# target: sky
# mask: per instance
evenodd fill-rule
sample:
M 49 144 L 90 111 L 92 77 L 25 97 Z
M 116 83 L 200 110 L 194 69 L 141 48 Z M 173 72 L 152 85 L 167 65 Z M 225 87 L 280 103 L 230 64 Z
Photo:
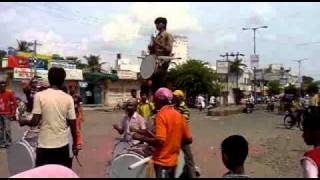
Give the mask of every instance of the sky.
M 320 14 L 320 2 L 200 2 L 97 2 L 93 3 L 87 2 L 35 2 L 31 3 L 25 2 L 0 2 L 0 49 L 5 49 L 10 46 L 17 47 L 17 39 L 31 41 L 36 40 L 43 44 L 37 48 L 38 53 L 60 54 L 66 56 L 76 56 L 81 57 L 91 54 L 100 55 L 109 67 L 114 64 L 116 53 L 121 53 L 123 57 L 130 58 L 133 64 L 141 63 L 136 57 L 140 55 L 142 50 L 145 50 L 150 40 L 150 36 L 155 32 L 154 19 L 159 16 L 166 17 L 168 21 L 167 29 L 169 33 L 187 36 L 189 40 L 189 56 L 194 59 L 199 59 L 215 65 L 216 60 L 221 60 L 220 55 L 229 52 L 239 52 L 245 55 L 244 59 L 249 66 L 250 56 L 253 52 L 253 31 L 242 31 L 242 27 L 268 26 L 268 29 L 257 29 L 256 40 L 256 52 L 260 57 L 260 66 L 264 67 L 272 63 L 282 63 L 287 67 L 291 67 L 294 73 L 298 73 L 298 64 L 293 60 L 309 58 L 302 63 L 302 74 L 312 76 L 316 79 L 320 79 L 320 63 L 318 59 L 320 46 L 320 22 L 318 18 Z

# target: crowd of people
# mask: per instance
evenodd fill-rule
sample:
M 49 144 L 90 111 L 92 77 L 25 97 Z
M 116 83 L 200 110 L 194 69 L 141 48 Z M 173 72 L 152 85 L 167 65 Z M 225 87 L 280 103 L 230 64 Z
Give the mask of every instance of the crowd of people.
M 1 130 L 0 145 L 5 148 L 12 143 L 10 129 L 10 120 L 18 120 L 19 126 L 28 126 L 39 129 L 36 153 L 36 168 L 12 177 L 56 177 L 61 171 L 61 177 L 78 177 L 71 171 L 73 158 L 77 156 L 83 145 L 83 139 L 81 135 L 81 124 L 83 120 L 82 98 L 76 93 L 76 86 L 72 85 L 68 86 L 65 85 L 66 72 L 63 68 L 51 67 L 48 73 L 49 87 L 39 85 L 34 79 L 23 88 L 27 99 L 26 112 L 30 114 L 24 117 L 15 115 L 17 111 L 23 111 L 23 107 L 18 105 L 14 93 L 6 89 L 6 81 L 0 80 L 0 122 Z M 155 177 L 160 178 L 174 178 L 180 152 L 183 151 L 185 163 L 181 177 L 194 178 L 200 175 L 193 156 L 191 145 L 193 141 L 192 133 L 190 128 L 191 124 L 190 111 L 185 102 L 186 97 L 182 90 L 173 91 L 162 86 L 169 63 L 165 62 L 162 67 L 162 71 L 153 79 L 152 96 L 148 92 L 142 91 L 138 99 L 136 90 L 131 91 L 132 98 L 126 101 L 123 107 L 126 113 L 121 122 L 112 126 L 122 136 L 122 140 L 132 145 L 141 143 L 145 143 L 153 148 L 152 155 L 152 161 L 154 165 Z M 307 145 L 311 145 L 315 147 L 304 154 L 301 163 L 304 177 L 319 177 L 320 159 L 320 124 L 319 95 L 311 99 L 311 105 L 303 111 L 303 138 Z M 228 170 L 222 177 L 229 178 L 248 178 L 245 169 L 245 162 L 248 155 L 249 143 L 242 135 L 233 135 L 226 138 L 221 144 L 221 154 L 223 163 Z M 155 24 L 160 33 L 152 41 L 148 49 L 156 55 L 166 56 L 171 55 L 173 38 L 166 30 L 167 19 L 161 17 L 156 19 Z M 197 101 L 201 112 L 206 106 L 204 95 L 198 95 Z M 217 102 L 216 98 L 210 98 L 210 104 L 214 106 Z

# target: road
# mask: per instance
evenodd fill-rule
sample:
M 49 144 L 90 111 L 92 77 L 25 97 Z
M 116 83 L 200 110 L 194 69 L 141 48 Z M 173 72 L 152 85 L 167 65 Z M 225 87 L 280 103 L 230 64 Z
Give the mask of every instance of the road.
M 279 116 L 274 113 L 268 113 L 261 111 L 257 111 L 252 114 L 242 114 L 219 117 L 211 117 L 192 109 L 191 118 L 191 126 L 194 139 L 192 147 L 196 163 L 200 168 L 202 177 L 221 177 L 226 171 L 222 163 L 219 147 L 224 138 L 234 134 L 239 134 L 244 136 L 249 142 L 249 156 L 245 165 L 246 172 L 252 177 L 301 177 L 300 159 L 305 151 L 310 148 L 305 145 L 301 136 L 301 132 L 297 129 L 288 130 L 283 128 L 282 123 L 282 116 Z M 85 123 L 83 124 L 84 144 L 84 148 L 80 153 L 79 158 L 83 166 L 81 168 L 74 160 L 74 171 L 81 177 L 106 177 L 106 170 L 107 164 L 111 157 L 114 140 L 117 135 L 112 129 L 112 124 L 118 122 L 124 114 L 121 112 L 85 111 Z M 9 177 L 6 154 L 4 149 L 0 149 L 0 177 Z M 12 125 L 15 140 L 19 139 L 24 129 L 20 128 L 15 122 Z

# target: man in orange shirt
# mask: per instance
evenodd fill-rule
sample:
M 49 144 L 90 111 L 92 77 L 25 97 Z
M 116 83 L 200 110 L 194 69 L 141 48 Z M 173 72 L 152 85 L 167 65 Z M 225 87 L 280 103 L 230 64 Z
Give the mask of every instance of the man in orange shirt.
M 155 105 L 157 109 L 160 109 L 156 116 L 154 124 L 154 136 L 147 136 L 142 133 L 138 133 L 134 134 L 133 138 L 139 140 L 146 142 L 154 147 L 155 151 L 152 158 L 154 162 L 154 165 L 157 178 L 174 178 L 177 162 L 181 147 L 181 145 L 188 144 L 192 144 L 192 138 L 191 133 L 184 117 L 178 112 L 175 109 L 171 104 L 173 96 L 172 92 L 166 88 L 159 88 L 155 94 Z

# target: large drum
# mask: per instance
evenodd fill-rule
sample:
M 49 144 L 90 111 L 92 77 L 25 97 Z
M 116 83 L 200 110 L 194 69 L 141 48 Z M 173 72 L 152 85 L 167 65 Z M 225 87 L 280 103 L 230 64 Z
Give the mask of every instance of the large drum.
M 8 167 L 11 175 L 12 175 L 31 169 L 35 167 L 36 154 L 37 142 L 39 132 L 38 128 L 37 130 L 27 130 L 24 134 L 21 140 L 18 141 L 9 146 L 7 150 L 8 163 Z
M 124 142 L 120 142 L 115 145 L 120 147 L 114 147 L 113 158 L 111 164 L 110 171 L 109 169 L 109 174 L 111 178 L 145 178 L 149 177 L 148 169 L 154 167 L 148 167 L 150 159 L 151 159 L 152 151 L 151 147 L 146 144 L 141 144 L 130 146 L 126 145 Z M 182 174 L 184 163 L 184 156 L 182 150 L 179 157 L 176 173 L 176 177 L 178 177 Z
M 147 79 L 151 78 L 153 74 L 157 71 L 158 67 L 159 66 L 158 61 L 155 55 L 148 55 L 143 58 L 140 68 L 140 74 L 142 78 L 143 79 Z

